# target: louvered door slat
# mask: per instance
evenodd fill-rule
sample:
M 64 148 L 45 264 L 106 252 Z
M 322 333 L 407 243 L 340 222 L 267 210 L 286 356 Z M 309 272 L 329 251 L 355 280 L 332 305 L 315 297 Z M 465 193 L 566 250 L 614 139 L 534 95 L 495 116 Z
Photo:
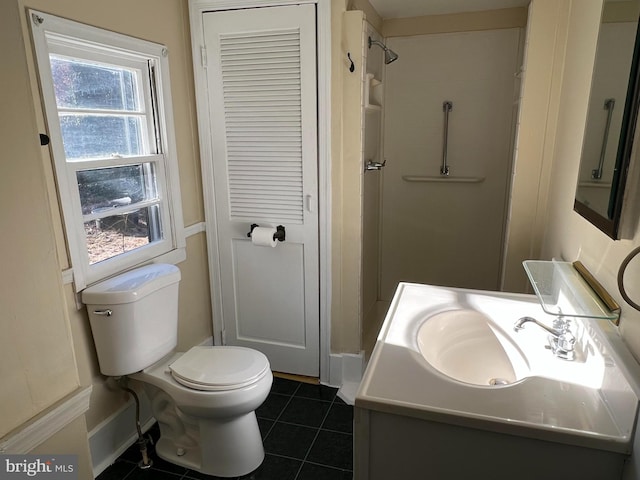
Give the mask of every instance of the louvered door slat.
M 227 161 L 229 189 L 229 216 L 234 221 L 257 221 L 261 219 L 303 224 L 303 190 L 301 104 L 300 35 L 297 29 L 277 31 L 224 34 L 220 36 L 220 61 L 226 129 Z

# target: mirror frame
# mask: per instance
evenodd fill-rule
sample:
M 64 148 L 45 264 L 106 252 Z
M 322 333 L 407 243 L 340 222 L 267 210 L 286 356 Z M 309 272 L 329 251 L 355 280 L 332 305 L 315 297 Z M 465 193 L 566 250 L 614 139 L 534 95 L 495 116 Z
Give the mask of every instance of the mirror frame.
M 574 211 L 583 217 L 614 240 L 619 239 L 619 231 L 624 194 L 633 146 L 633 142 L 640 104 L 640 17 L 637 23 L 635 41 L 625 102 L 622 122 L 607 213 L 606 217 L 576 199 L 574 201 Z

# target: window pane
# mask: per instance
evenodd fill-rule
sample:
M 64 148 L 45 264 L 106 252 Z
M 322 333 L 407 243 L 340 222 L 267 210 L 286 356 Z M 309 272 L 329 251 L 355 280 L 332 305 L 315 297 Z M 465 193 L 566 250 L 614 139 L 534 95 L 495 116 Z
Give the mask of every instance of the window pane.
M 140 103 L 138 99 L 138 71 L 108 64 L 89 63 L 80 59 L 72 59 L 50 55 L 50 61 L 57 105 L 60 108 L 110 109 L 115 110 L 140 111 Z
M 99 220 L 85 222 L 84 226 L 86 238 L 89 261 L 91 265 L 144 246 L 161 238 L 158 205 L 140 209 L 130 213 L 106 217 Z
M 152 200 L 157 198 L 156 178 L 152 163 L 141 164 L 97 169 L 79 171 L 76 173 L 83 216 L 126 205 L 133 204 L 146 200 Z
M 148 153 L 144 147 L 142 126 L 146 119 L 141 116 L 127 116 L 76 114 L 60 114 L 60 123 L 66 159 L 104 158 L 115 155 L 124 156 L 134 156 Z

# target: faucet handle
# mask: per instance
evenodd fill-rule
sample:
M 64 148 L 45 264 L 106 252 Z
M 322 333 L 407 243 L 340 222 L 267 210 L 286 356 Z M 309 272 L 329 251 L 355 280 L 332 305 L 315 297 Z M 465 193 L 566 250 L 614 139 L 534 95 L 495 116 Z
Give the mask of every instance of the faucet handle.
M 562 334 L 557 337 L 557 343 L 558 349 L 562 350 L 566 352 L 571 352 L 574 350 L 576 339 L 572 332 L 567 328 Z
M 552 324 L 554 329 L 561 332 L 569 331 L 569 330 L 571 326 L 571 319 L 560 315 L 554 319 Z

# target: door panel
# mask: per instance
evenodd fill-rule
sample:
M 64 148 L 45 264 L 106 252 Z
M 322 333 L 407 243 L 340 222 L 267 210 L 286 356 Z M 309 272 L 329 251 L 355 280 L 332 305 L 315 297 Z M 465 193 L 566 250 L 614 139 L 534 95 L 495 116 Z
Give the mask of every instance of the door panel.
M 300 348 L 305 346 L 305 331 L 303 322 L 291 322 L 290 318 L 304 318 L 304 278 L 303 259 L 304 253 L 302 244 L 282 244 L 277 248 L 257 247 L 244 240 L 233 240 L 233 254 L 236 288 L 236 327 L 238 340 L 268 342 L 280 345 L 288 345 Z M 270 313 L 266 322 L 265 312 Z
M 223 322 L 227 344 L 254 347 L 268 355 L 273 370 L 312 376 L 319 374 L 319 286 L 317 194 L 317 134 L 315 8 L 312 4 L 205 13 L 203 18 L 207 58 L 207 77 L 213 158 L 213 178 L 221 276 Z M 285 226 L 287 239 L 273 248 L 253 245 L 247 235 L 253 223 L 266 227 Z

